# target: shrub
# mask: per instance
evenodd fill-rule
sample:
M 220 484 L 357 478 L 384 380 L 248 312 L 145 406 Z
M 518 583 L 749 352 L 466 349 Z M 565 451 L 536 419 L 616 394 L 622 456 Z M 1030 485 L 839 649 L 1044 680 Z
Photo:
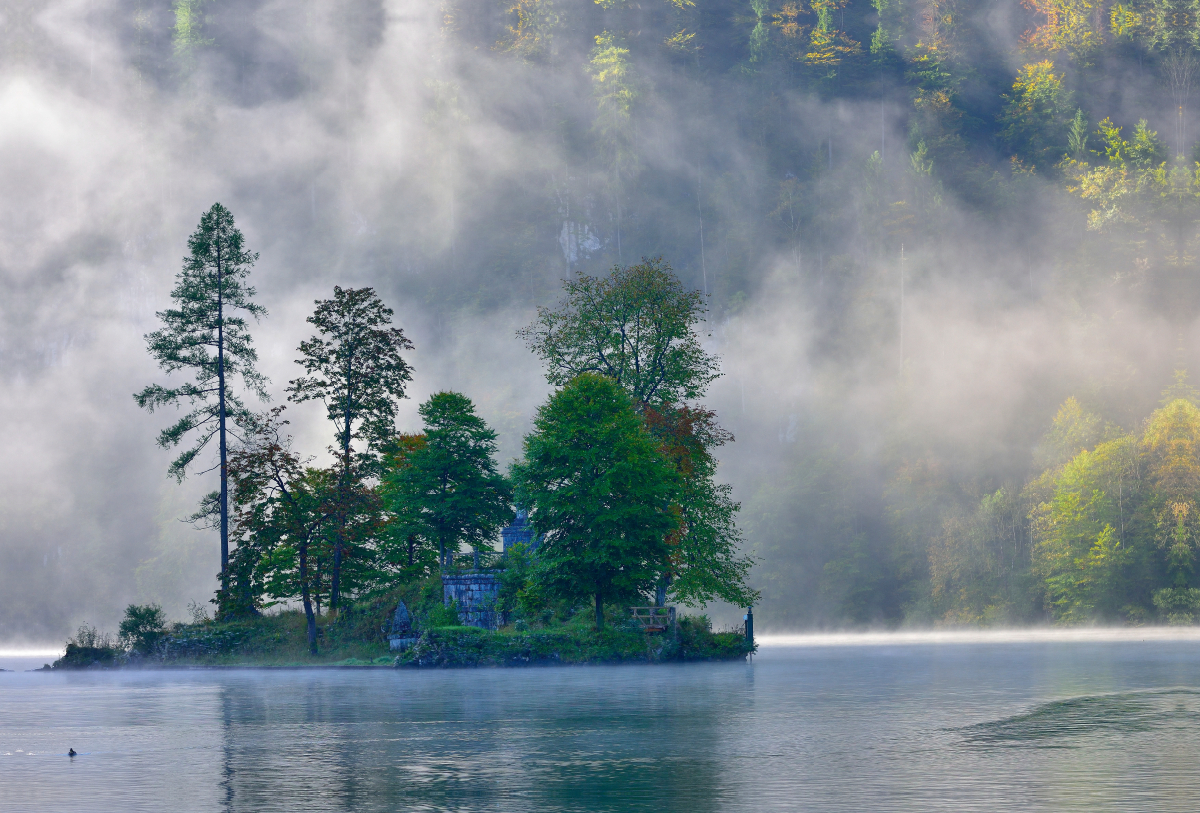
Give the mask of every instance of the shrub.
M 196 625 L 203 625 L 211 622 L 211 619 L 205 606 L 191 600 L 188 605 L 188 609 L 191 619 L 191 624 Z
M 453 601 L 448 605 L 438 604 L 429 608 L 420 620 L 420 626 L 425 629 L 431 629 L 445 627 L 460 626 L 459 612 L 457 602 Z
M 84 624 L 78 628 L 75 636 L 67 640 L 65 655 L 53 664 L 53 669 L 72 669 L 112 667 L 118 664 L 121 653 L 114 644 L 111 633 L 101 633 L 94 627 Z
M 119 625 L 119 641 L 126 648 L 143 656 L 148 656 L 154 654 L 159 643 L 166 634 L 166 618 L 161 606 L 156 604 L 140 605 L 131 604 L 127 607 L 125 617 Z
M 114 649 L 112 634 L 107 632 L 101 633 L 95 628 L 84 623 L 78 629 L 75 636 L 69 639 L 67 643 L 80 648 L 91 649 Z

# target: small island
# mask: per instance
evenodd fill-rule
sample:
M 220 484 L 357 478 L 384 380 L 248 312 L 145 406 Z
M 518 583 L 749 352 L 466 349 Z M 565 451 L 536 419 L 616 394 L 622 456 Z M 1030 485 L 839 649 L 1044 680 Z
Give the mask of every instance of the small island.
M 546 613 L 535 624 L 496 608 L 507 605 L 512 583 L 504 570 L 458 571 L 440 580 L 428 579 L 346 607 L 329 623 L 318 628 L 318 652 L 309 647 L 305 614 L 294 609 L 223 621 L 211 620 L 197 607 L 191 623 L 168 623 L 158 605 L 129 606 L 116 637 L 84 625 L 67 643 L 65 655 L 48 668 L 55 670 L 133 668 L 307 667 L 444 668 L 743 660 L 756 650 L 751 626 L 714 632 L 706 615 L 676 615 L 676 607 L 605 607 L 606 616 L 617 616 L 598 630 L 590 612 Z M 521 557 L 522 548 L 509 552 Z
M 564 623 L 535 628 L 512 625 L 494 630 L 458 625 L 416 627 L 409 629 L 403 649 L 392 649 L 388 624 L 377 624 L 386 601 L 351 605 L 335 622 L 321 628 L 319 654 L 312 655 L 307 644 L 303 613 L 290 611 L 233 621 L 167 624 L 124 639 L 102 636 L 85 627 L 68 642 L 65 655 L 49 667 L 53 670 L 139 668 L 415 668 L 498 667 L 743 660 L 757 648 L 742 630 L 713 631 L 706 616 L 681 616 L 675 624 L 662 629 L 645 629 L 639 621 L 613 623 L 603 630 L 596 630 L 584 613 Z
M 751 613 L 744 628 L 714 632 L 702 609 L 714 601 L 751 608 L 760 595 L 746 583 L 753 560 L 742 552 L 731 485 L 716 481 L 716 449 L 734 439 L 698 401 L 720 373 L 719 359 L 705 349 L 698 333 L 707 309 L 701 291 L 687 289 L 661 257 L 564 281 L 564 298 L 516 334 L 543 363 L 551 391 L 524 438 L 522 453 L 503 473 L 497 463 L 498 437 L 464 392 L 436 391 L 420 404 L 421 431 L 405 433 L 396 428 L 397 407 L 414 375 L 405 355 L 413 346 L 373 288 L 335 289 L 307 318 L 315 333 L 298 346 L 299 375 L 284 390 L 288 404 L 333 429 L 324 466 L 294 448 L 287 404 L 258 413 L 247 406 L 250 396 L 269 399 L 248 329 L 266 314 L 246 280 L 255 261 L 227 208 L 215 203 L 200 219 L 159 329 L 146 336 L 150 354 L 166 374 L 191 374 L 189 381 L 149 385 L 134 397 L 149 412 L 177 408 L 186 413 L 158 435 L 162 448 L 183 447 L 168 472 L 180 481 L 210 453 L 219 485 L 189 520 L 220 537 L 221 566 L 213 613 L 193 603 L 190 622 L 170 624 L 159 604 L 130 605 L 115 637 L 83 625 L 51 669 L 139 667 L 326 666 L 435 667 L 687 661 L 743 659 L 754 651 Z

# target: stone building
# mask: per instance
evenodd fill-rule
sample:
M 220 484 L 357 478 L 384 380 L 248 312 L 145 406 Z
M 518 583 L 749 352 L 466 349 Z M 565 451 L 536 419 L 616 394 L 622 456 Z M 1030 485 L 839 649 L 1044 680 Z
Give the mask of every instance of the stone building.
M 511 547 L 516 544 L 524 544 L 530 552 L 536 551 L 541 541 L 541 537 L 535 537 L 533 527 L 529 521 L 527 512 L 519 509 L 512 524 L 502 529 L 501 534 L 504 552 L 508 552 Z
M 505 623 L 504 615 L 497 610 L 500 585 L 497 571 L 478 570 L 467 572 L 444 572 L 442 576 L 444 604 L 448 606 L 453 602 L 458 606 L 460 624 L 488 629 L 496 629 Z M 501 534 L 504 552 L 508 552 L 513 545 L 524 543 L 531 552 L 536 551 L 541 539 L 535 536 L 526 511 L 518 510 L 512 524 L 502 529 Z
M 448 606 L 453 602 L 457 603 L 460 624 L 488 629 L 496 629 L 503 624 L 502 614 L 497 609 L 500 584 L 497 573 L 490 571 L 475 571 L 463 573 L 443 573 L 442 578 L 444 604 Z

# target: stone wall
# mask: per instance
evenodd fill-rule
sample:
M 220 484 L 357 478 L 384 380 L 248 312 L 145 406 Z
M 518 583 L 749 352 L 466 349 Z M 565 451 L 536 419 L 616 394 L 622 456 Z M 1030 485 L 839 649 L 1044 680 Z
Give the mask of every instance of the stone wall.
M 499 587 L 498 575 L 494 572 L 474 572 L 458 574 L 442 574 L 444 604 L 448 606 L 453 601 L 457 602 L 460 623 L 466 626 L 472 626 L 487 629 L 496 629 L 504 622 L 497 610 Z

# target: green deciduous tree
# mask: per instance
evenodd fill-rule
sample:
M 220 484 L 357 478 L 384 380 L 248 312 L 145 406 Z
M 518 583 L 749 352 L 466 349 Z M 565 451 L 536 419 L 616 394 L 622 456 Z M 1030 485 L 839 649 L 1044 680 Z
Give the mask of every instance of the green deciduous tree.
M 337 459 L 339 496 L 333 552 L 330 610 L 336 612 L 340 601 L 343 558 L 349 544 L 348 529 L 360 497 L 367 493 L 361 484 L 378 473 L 379 456 L 394 435 L 396 402 L 405 396 L 405 386 L 411 379 L 412 370 L 400 353 L 413 347 L 400 328 L 390 327 L 393 311 L 385 306 L 372 288 L 344 289 L 335 286 L 333 299 L 316 301 L 316 310 L 307 320 L 319 333 L 300 345 L 301 358 L 297 360 L 308 375 L 289 382 L 289 401 L 321 400 L 337 430 L 333 451 Z
M 300 597 L 306 618 L 308 643 L 313 655 L 317 652 L 316 625 L 312 593 L 319 576 L 310 565 L 310 549 L 319 542 L 322 529 L 332 519 L 331 497 L 336 481 L 325 472 L 306 467 L 305 462 L 291 448 L 291 438 L 284 433 L 283 407 L 248 422 L 245 443 L 231 455 L 230 470 L 234 484 L 235 528 L 239 543 L 233 558 L 263 593 L 279 601 Z
M 1197 549 L 1200 545 L 1200 407 L 1187 398 L 1175 398 L 1155 412 L 1148 423 L 1142 440 L 1149 460 L 1149 473 L 1152 485 L 1151 504 L 1154 520 L 1154 541 L 1165 554 L 1169 585 L 1155 592 L 1153 602 L 1170 621 L 1192 623 L 1200 611 L 1200 591 L 1192 586 Z
M 1140 493 L 1145 485 L 1140 481 L 1137 438 L 1126 436 L 1098 444 L 1094 449 L 1080 451 L 1056 476 L 1052 498 L 1034 510 L 1034 521 L 1038 539 L 1034 549 L 1034 569 L 1045 581 L 1048 607 L 1058 620 L 1076 623 L 1097 618 L 1119 618 L 1136 591 L 1135 574 L 1130 569 L 1134 556 L 1143 557 L 1146 552 L 1144 534 L 1138 533 Z
M 669 589 L 674 599 L 687 606 L 700 606 L 716 598 L 745 608 L 758 602 L 759 592 L 748 588 L 746 581 L 754 560 L 738 553 L 742 536 L 735 522 L 740 505 L 731 498 L 731 485 L 714 482 L 717 461 L 710 450 L 733 439 L 731 434 L 717 426 L 715 413 L 709 409 L 665 406 L 658 409 L 646 408 L 644 415 L 646 426 L 677 474 L 670 507 L 678 519 L 678 526 L 668 539 L 671 555 L 671 567 L 663 575 L 660 587 Z
M 583 276 L 563 282 L 567 298 L 554 309 L 539 307 L 536 321 L 517 333 L 546 365 L 548 382 L 559 387 L 583 372 L 596 372 L 609 377 L 627 390 L 635 403 L 679 403 L 702 396 L 710 383 L 719 376 L 719 360 L 704 350 L 695 331 L 706 313 L 702 293 L 685 288 L 662 258 L 652 258 L 628 267 L 615 267 L 607 277 Z
M 437 541 L 429 536 L 420 505 L 405 497 L 399 480 L 402 471 L 410 467 L 412 455 L 427 446 L 425 434 L 401 434 L 393 439 L 386 454 L 379 492 L 386 518 L 380 539 L 380 562 L 382 567 L 398 575 L 400 580 L 406 583 L 413 582 L 436 572 L 440 564 Z
M 1043 171 L 1059 161 L 1067 150 L 1068 128 L 1072 115 L 1070 109 L 1071 93 L 1063 87 L 1062 77 L 1054 73 L 1055 66 L 1049 59 L 1021 66 L 1014 81 L 1011 94 L 1003 97 L 1006 103 L 999 122 L 1001 126 L 1000 136 L 1014 153 Z
M 733 438 L 719 427 L 713 411 L 686 405 L 684 401 L 701 397 L 719 373 L 719 359 L 703 350 L 697 330 L 706 313 L 701 292 L 686 289 L 660 257 L 633 266 L 614 268 L 606 278 L 585 277 L 565 282 L 566 298 L 556 309 L 540 308 L 537 321 L 519 333 L 547 365 L 547 379 L 560 387 L 581 373 L 600 373 L 625 390 L 677 475 L 670 501 L 678 526 L 669 541 L 672 565 L 661 573 L 661 587 L 682 603 L 694 606 L 718 598 L 747 607 L 759 596 L 745 584 L 752 560 L 737 553 L 741 538 L 735 520 L 739 505 L 730 497 L 730 486 L 713 481 L 717 463 L 712 450 Z
M 1082 451 L 1092 448 L 1103 439 L 1104 428 L 1102 420 L 1096 415 L 1085 410 L 1074 396 L 1067 398 L 1059 408 L 1049 430 L 1042 439 L 1037 455 L 1040 461 L 1049 466 L 1059 466 L 1069 461 Z
M 231 380 L 240 375 L 245 388 L 265 400 L 264 379 L 255 369 L 256 355 L 245 318 L 234 314 L 240 311 L 259 319 L 267 311 L 252 301 L 256 290 L 244 282 L 258 255 L 244 250 L 244 239 L 229 210 L 217 202 L 202 216 L 199 226 L 188 239 L 189 250 L 170 296 L 176 306 L 156 314 L 164 326 L 146 336 L 149 352 L 165 372 L 190 371 L 195 380 L 173 389 L 152 384 L 134 396 L 139 406 L 151 411 L 165 406 L 187 404 L 191 411 L 159 434 L 158 444 L 165 448 L 177 447 L 189 433 L 196 432 L 195 443 L 174 460 L 168 471 L 182 481 L 190 464 L 215 436 L 218 441 L 219 493 L 208 498 L 205 504 L 213 510 L 200 513 L 218 521 L 221 546 L 222 590 L 229 590 L 228 420 L 242 421 L 250 414 L 231 388 Z
M 1177 384 L 1167 391 L 1163 406 L 1150 416 L 1141 435 L 1123 434 L 1101 443 L 1095 431 L 1096 420 L 1081 412 L 1071 399 L 1060 410 L 1049 438 L 1066 451 L 1077 451 L 1068 462 L 1042 476 L 1050 488 L 1029 486 L 1027 493 L 1045 492 L 1032 514 L 1037 539 L 1033 562 L 1034 572 L 1044 580 L 1048 609 L 1061 621 L 1082 622 L 1096 618 L 1143 617 L 1156 609 L 1160 617 L 1172 623 L 1192 623 L 1200 611 L 1200 590 L 1195 583 L 1195 560 L 1200 541 L 1200 409 L 1181 375 Z
M 145 656 L 153 654 L 159 643 L 166 634 L 166 616 L 159 604 L 139 605 L 130 604 L 126 609 L 125 615 L 118 628 L 118 637 L 121 644 L 136 653 Z
M 425 425 L 423 442 L 413 444 L 403 457 L 403 464 L 384 476 L 383 497 L 390 511 L 403 523 L 406 534 L 422 537 L 436 544 L 441 564 L 444 568 L 462 543 L 470 544 L 475 554 L 475 567 L 479 567 L 479 552 L 489 547 L 499 530 L 511 516 L 511 494 L 506 478 L 496 470 L 496 435 L 476 413 L 470 399 L 456 391 L 435 393 L 418 408 Z
M 574 601 L 594 600 L 597 628 L 604 626 L 603 606 L 606 601 L 630 600 L 651 591 L 671 565 L 668 537 L 678 526 L 677 516 L 669 507 L 677 476 L 640 420 L 627 393 L 613 379 L 594 373 L 583 373 L 566 384 L 538 411 L 533 432 L 525 438 L 524 460 L 512 468 L 519 503 L 528 508 L 536 532 L 546 535 L 538 550 L 538 583 L 548 596 Z

